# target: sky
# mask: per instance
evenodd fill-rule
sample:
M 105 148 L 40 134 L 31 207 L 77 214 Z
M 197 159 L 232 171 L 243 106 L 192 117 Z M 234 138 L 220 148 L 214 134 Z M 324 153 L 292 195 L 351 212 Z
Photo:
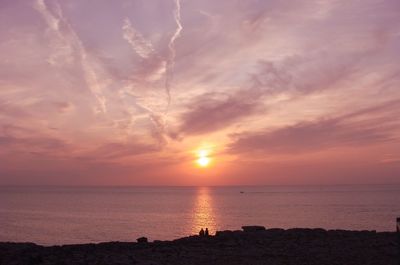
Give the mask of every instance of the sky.
M 296 1 L 260 0 L 67 0 L 0 0 L 0 185 L 300 185 L 400 183 L 400 2 L 396 0 L 300 0 Z M 209 166 L 202 167 L 195 161 L 205 155 Z

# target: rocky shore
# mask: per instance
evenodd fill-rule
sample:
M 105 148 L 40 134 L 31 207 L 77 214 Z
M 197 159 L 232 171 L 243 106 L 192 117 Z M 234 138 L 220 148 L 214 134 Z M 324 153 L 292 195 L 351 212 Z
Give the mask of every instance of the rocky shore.
M 170 264 L 214 264 L 233 265 L 237 264 L 304 265 L 367 265 L 371 264 L 398 265 L 400 257 L 398 253 L 397 236 L 395 232 L 353 231 L 314 229 L 268 229 L 247 227 L 243 230 L 237 231 L 218 231 L 215 236 L 192 236 L 169 241 L 157 241 L 146 243 L 142 238 L 140 243 L 122 242 L 115 242 L 44 247 L 31 243 L 0 243 L 0 265 L 15 265 L 56 264 L 60 265 L 75 264 L 118 265 L 133 264 L 159 265 Z

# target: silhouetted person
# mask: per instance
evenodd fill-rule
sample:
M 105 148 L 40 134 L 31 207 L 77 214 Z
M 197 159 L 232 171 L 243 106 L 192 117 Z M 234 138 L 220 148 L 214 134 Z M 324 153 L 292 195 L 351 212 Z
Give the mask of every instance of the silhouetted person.
M 204 236 L 205 234 L 205 232 L 203 228 L 202 227 L 199 233 L 199 236 Z
M 207 227 L 205 230 L 205 236 L 209 236 L 209 231 Z

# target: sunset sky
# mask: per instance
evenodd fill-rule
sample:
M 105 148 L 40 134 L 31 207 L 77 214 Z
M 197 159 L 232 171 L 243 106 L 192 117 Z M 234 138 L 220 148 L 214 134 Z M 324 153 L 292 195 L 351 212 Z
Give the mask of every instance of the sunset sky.
M 304 184 L 390 183 L 400 182 L 400 0 L 306 0 L 302 1 L 254 0 L 59 0 L 0 0 L 0 184 L 99 185 L 179 185 Z

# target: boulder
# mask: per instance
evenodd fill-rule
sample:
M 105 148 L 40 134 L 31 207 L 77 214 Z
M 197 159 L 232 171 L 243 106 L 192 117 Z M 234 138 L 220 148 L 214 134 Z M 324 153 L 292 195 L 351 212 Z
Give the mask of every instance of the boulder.
M 140 243 L 148 243 L 148 239 L 145 237 L 139 237 L 141 238 L 137 238 L 137 242 Z

